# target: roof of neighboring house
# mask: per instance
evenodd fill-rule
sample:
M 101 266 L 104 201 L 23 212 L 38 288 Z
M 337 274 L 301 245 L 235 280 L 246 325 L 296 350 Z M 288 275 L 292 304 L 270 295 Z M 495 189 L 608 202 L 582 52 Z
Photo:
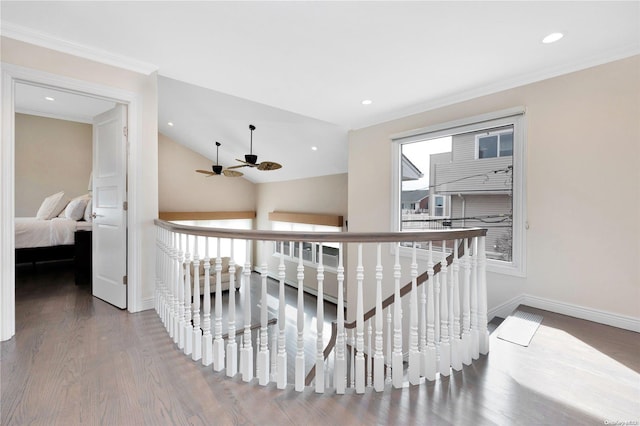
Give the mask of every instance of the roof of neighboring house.
M 429 196 L 429 190 L 412 190 L 410 191 L 402 191 L 401 196 L 401 203 L 413 203 L 421 201 Z
M 402 181 L 406 181 L 417 180 L 425 176 L 404 154 L 402 154 Z

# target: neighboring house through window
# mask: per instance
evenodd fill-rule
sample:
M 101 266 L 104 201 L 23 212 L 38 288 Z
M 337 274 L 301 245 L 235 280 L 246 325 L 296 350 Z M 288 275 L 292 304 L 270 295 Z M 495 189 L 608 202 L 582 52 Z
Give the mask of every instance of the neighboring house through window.
M 398 149 L 394 151 L 394 189 L 400 193 L 394 199 L 406 199 L 412 189 L 408 185 L 404 170 L 400 166 L 400 158 L 416 167 L 424 176 L 419 183 L 429 194 L 428 209 L 407 219 L 406 211 L 402 211 L 398 202 L 393 208 L 393 230 L 438 229 L 442 227 L 461 228 L 478 227 L 487 228 L 486 249 L 490 270 L 524 276 L 525 269 L 524 242 L 524 143 L 524 109 L 518 108 L 429 127 L 393 137 Z
M 498 131 L 485 132 L 476 135 L 476 158 L 479 159 L 512 156 L 513 154 L 513 129 L 511 128 Z

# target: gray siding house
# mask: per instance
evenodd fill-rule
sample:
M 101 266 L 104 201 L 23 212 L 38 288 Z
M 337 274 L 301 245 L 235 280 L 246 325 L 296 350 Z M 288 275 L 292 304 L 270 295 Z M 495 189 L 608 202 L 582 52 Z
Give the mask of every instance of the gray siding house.
M 488 228 L 487 241 L 487 255 L 494 259 L 511 261 L 512 221 L 512 200 L 513 128 L 509 126 L 475 132 L 452 135 L 452 152 L 430 155 L 430 214 L 434 216 L 446 216 L 450 218 L 452 227 L 470 227 L 479 226 Z

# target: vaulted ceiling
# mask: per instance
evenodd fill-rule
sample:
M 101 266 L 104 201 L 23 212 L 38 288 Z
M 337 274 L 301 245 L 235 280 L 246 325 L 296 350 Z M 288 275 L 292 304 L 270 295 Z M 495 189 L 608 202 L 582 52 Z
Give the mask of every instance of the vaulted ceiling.
M 214 141 L 221 141 L 220 162 L 229 166 L 249 150 L 249 124 L 255 124 L 254 149 L 260 160 L 278 161 L 285 167 L 268 173 L 250 169 L 245 176 L 255 182 L 277 181 L 347 172 L 347 131 L 640 53 L 640 3 L 636 1 L 502 2 L 438 2 L 434 1 L 320 2 L 24 2 L 1 1 L 2 35 L 54 48 L 146 73 L 158 71 L 160 132 L 215 161 Z M 542 44 L 542 38 L 553 32 L 563 32 L 564 38 L 554 44 Z

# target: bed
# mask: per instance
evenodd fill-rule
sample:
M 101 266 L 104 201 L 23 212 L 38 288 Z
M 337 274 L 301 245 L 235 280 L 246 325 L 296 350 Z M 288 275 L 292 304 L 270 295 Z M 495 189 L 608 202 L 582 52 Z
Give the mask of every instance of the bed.
M 75 260 L 76 276 L 77 281 L 79 275 L 85 276 L 91 265 L 91 199 L 88 194 L 69 200 L 64 198 L 64 192 L 59 192 L 48 197 L 44 200 L 35 217 L 16 217 L 14 222 L 15 226 L 15 264 L 60 260 Z
M 82 220 L 78 221 L 67 218 L 56 217 L 48 220 L 44 220 L 33 217 L 17 217 L 15 221 L 15 235 L 16 263 L 22 263 L 54 260 L 73 259 L 75 254 L 76 231 L 91 231 L 93 223 Z

